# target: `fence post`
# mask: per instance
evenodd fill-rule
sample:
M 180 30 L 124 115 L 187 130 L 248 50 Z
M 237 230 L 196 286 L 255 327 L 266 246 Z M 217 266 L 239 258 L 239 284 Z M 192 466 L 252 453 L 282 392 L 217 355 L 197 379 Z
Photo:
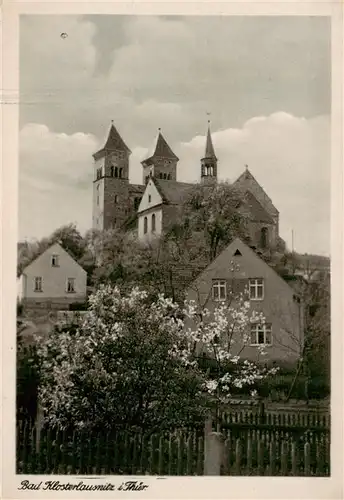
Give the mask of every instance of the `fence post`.
M 264 401 L 261 399 L 260 398 L 259 405 L 259 422 L 260 424 L 264 424 L 265 422 L 265 408 Z
M 36 436 L 35 441 L 36 449 L 39 449 L 41 432 L 42 429 L 44 424 L 44 413 L 42 408 L 39 402 L 38 403 L 36 417 L 35 428 L 36 426 Z
M 204 453 L 204 475 L 220 475 L 224 460 L 224 440 L 223 435 L 219 432 L 212 432 L 212 422 L 209 418 L 205 424 L 205 430 Z

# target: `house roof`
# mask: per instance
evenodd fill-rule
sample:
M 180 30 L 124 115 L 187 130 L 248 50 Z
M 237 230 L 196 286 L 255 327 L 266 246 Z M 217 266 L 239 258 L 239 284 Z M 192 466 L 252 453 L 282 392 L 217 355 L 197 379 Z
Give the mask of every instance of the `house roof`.
M 246 186 L 248 186 L 244 182 L 249 181 L 253 182 L 260 191 L 262 194 L 266 204 L 271 212 L 274 212 L 277 216 L 279 212 L 274 205 L 270 197 L 267 195 L 265 191 L 262 187 L 257 181 L 250 171 L 246 165 L 246 168 L 244 172 L 239 176 L 233 184 L 233 186 L 242 189 L 246 190 Z
M 120 135 L 118 131 L 112 122 L 104 141 L 104 146 L 98 151 L 93 155 L 95 159 L 102 153 L 106 150 L 114 150 L 123 151 L 127 153 L 131 153 L 130 149 L 127 146 Z
M 221 257 L 224 254 L 229 251 L 230 248 L 236 248 L 240 250 L 244 249 L 246 250 L 258 259 L 260 259 L 267 267 L 271 269 L 271 271 L 275 273 L 279 280 L 284 283 L 290 289 L 294 291 L 292 286 L 281 276 L 277 273 L 275 269 L 264 260 L 257 252 L 244 242 L 238 237 L 235 237 L 207 266 L 203 269 L 193 281 L 194 284 L 196 281 L 202 274 L 204 272 L 213 265 L 215 261 Z
M 160 128 L 159 131 L 147 156 L 142 162 L 143 163 L 149 162 L 152 158 L 157 157 L 175 160 L 179 161 L 179 158 L 175 155 L 165 139 L 161 133 Z
M 130 184 L 129 187 L 130 194 L 143 194 L 145 190 L 145 186 L 143 185 L 134 184 Z
M 53 247 L 57 245 L 58 247 L 70 256 L 76 264 L 86 272 L 83 268 L 71 254 L 68 250 L 66 250 L 60 242 L 53 242 L 53 243 L 33 257 L 17 275 L 18 279 L 22 274 L 24 274 L 26 269 L 30 266 L 39 258 L 45 253 Z
M 273 224 L 274 222 L 272 218 L 256 198 L 250 191 L 246 191 L 244 197 L 246 205 L 249 209 L 250 213 L 252 216 L 252 220 L 256 222 L 264 222 L 269 224 Z
M 195 188 L 194 184 L 180 182 L 169 180 L 164 180 L 153 178 L 152 179 L 158 191 L 162 198 L 164 203 L 180 205 L 184 203 L 186 199 L 190 195 L 191 190 Z

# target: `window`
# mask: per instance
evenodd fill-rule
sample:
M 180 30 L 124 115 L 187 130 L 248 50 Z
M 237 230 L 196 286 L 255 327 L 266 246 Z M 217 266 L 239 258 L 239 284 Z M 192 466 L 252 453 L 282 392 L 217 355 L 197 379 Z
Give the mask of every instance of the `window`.
M 118 195 L 116 194 L 114 198 L 114 203 L 118 203 Z
M 260 242 L 260 247 L 264 249 L 268 247 L 268 228 L 265 227 L 261 229 Z
M 102 176 L 102 168 L 98 168 L 96 174 L 96 179 L 99 180 Z
M 159 178 L 162 179 L 163 178 L 163 174 L 161 173 L 159 173 Z
M 75 291 L 75 278 L 68 278 L 67 281 L 67 292 L 70 293 L 74 293 Z
M 171 174 L 168 174 L 167 179 L 170 180 L 171 180 Z
M 148 198 L 149 204 L 151 201 L 151 196 L 149 193 Z
M 152 223 L 152 232 L 155 232 L 156 228 L 156 217 L 154 213 L 152 215 L 151 225 Z
M 242 256 L 242 255 L 239 249 L 237 249 L 234 253 L 233 255 L 236 256 Z
M 114 177 L 114 166 L 111 166 L 110 173 L 111 177 Z
M 59 260 L 58 255 L 52 255 L 51 262 L 52 267 L 59 267 Z
M 264 283 L 263 278 L 255 278 L 253 279 L 249 279 L 249 289 L 250 299 L 253 300 L 263 300 L 264 296 Z
M 261 325 L 257 324 L 253 324 L 252 326 L 251 324 L 251 345 L 271 345 L 272 341 L 272 334 L 271 336 L 272 331 L 271 324 L 267 324 Z
M 97 205 L 99 205 L 99 198 L 100 200 L 99 195 L 99 190 L 100 186 L 98 183 L 97 188 Z
M 37 292 L 42 292 L 42 277 L 35 277 L 34 280 L 34 291 Z
M 148 221 L 147 217 L 144 217 L 144 234 L 146 234 L 148 229 Z
M 119 178 L 122 178 L 123 176 L 123 168 L 120 168 L 119 171 Z
M 226 299 L 226 293 L 227 289 L 225 280 L 214 280 L 213 283 L 212 288 L 212 292 L 213 300 L 217 301 L 221 301 Z
M 118 167 L 115 167 L 115 178 L 118 178 Z

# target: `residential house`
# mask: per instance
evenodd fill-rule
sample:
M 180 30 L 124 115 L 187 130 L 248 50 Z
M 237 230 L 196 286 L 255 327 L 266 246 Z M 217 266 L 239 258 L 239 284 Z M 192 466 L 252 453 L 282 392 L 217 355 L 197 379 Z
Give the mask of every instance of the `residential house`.
M 76 261 L 59 243 L 55 243 L 47 249 L 26 266 L 19 277 L 17 282 L 18 288 L 17 294 L 18 300 L 22 303 L 25 308 L 41 308 L 68 309 L 69 305 L 76 302 L 81 303 L 85 301 L 86 297 L 86 289 L 87 273 Z
M 285 281 L 251 248 L 237 237 L 205 268 L 187 290 L 187 298 L 205 307 L 211 311 L 223 301 L 233 300 L 233 305 L 238 294 L 247 291 L 250 302 L 250 311 L 262 312 L 265 319 L 264 324 L 254 323 L 250 324 L 248 334 L 249 341 L 244 345 L 242 339 L 236 337 L 233 354 L 237 354 L 242 348 L 242 356 L 247 359 L 260 362 L 274 361 L 286 364 L 294 364 L 300 355 L 303 341 L 303 305 L 299 296 L 293 288 Z M 266 356 L 261 356 L 258 347 L 265 345 Z

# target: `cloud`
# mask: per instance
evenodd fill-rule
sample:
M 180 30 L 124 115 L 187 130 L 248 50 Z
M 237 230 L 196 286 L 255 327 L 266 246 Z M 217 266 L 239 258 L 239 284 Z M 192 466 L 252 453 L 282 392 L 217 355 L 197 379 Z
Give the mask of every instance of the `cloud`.
M 330 248 L 329 238 L 330 224 L 330 117 L 322 116 L 311 119 L 296 117 L 284 112 L 278 112 L 270 115 L 251 118 L 239 129 L 214 130 L 212 134 L 214 146 L 219 160 L 219 179 L 234 181 L 248 164 L 251 172 L 266 191 L 280 212 L 280 234 L 291 245 L 291 230 L 294 229 L 295 248 L 301 252 L 329 254 Z M 48 234 L 61 225 L 74 220 L 83 232 L 91 226 L 92 182 L 92 154 L 100 144 L 99 139 L 90 134 L 77 133 L 68 135 L 52 132 L 45 125 L 28 124 L 20 132 L 20 160 L 21 164 L 20 181 L 20 237 L 27 235 L 40 236 Z M 200 173 L 200 159 L 204 153 L 205 135 L 197 135 L 188 142 L 178 142 L 174 150 L 180 159 L 178 167 L 178 180 L 188 182 L 198 182 Z M 142 171 L 140 162 L 149 149 L 139 146 L 131 147 L 130 180 L 134 183 L 142 183 Z
M 177 131 L 182 131 L 184 140 L 190 140 L 194 134 L 203 132 L 207 111 L 211 111 L 214 126 L 219 129 L 239 126 L 252 116 L 267 115 L 281 108 L 297 116 L 311 116 L 329 112 L 330 98 L 330 25 L 326 19 L 303 17 L 280 17 L 200 16 L 158 17 L 148 16 L 24 16 L 20 26 L 21 82 L 22 101 L 21 110 L 21 122 L 45 123 L 52 130 L 71 133 L 81 130 L 95 134 L 112 119 L 123 128 L 128 142 L 144 144 L 152 140 L 159 126 L 166 130 L 173 141 L 178 141 Z M 108 67 L 98 71 L 100 52 Z M 60 32 L 68 32 L 68 38 L 61 39 Z M 172 107 L 173 103 L 180 109 L 176 114 Z M 171 106 L 164 113 L 164 106 Z
M 89 226 L 91 205 L 90 198 L 91 153 L 113 119 L 123 138 L 133 152 L 131 159 L 131 178 L 133 182 L 142 182 L 140 160 L 150 147 L 158 127 L 180 159 L 180 180 L 195 180 L 199 172 L 199 160 L 203 153 L 207 112 L 211 112 L 214 141 L 220 161 L 219 172 L 222 177 L 234 179 L 247 164 L 281 211 L 281 231 L 286 240 L 294 228 L 296 246 L 301 250 L 329 252 L 329 173 L 330 55 L 330 21 L 326 18 L 302 16 L 211 16 L 89 16 L 23 15 L 20 21 L 20 142 L 21 235 L 44 235 L 64 220 L 78 220 L 84 229 Z M 59 210 L 51 210 L 61 199 L 65 202 Z M 61 33 L 68 33 L 67 39 L 60 38 Z
M 53 230 L 68 222 L 77 222 L 81 230 L 85 230 L 90 227 L 92 205 L 91 190 L 93 175 L 92 153 L 96 150 L 97 139 L 90 134 L 76 133 L 71 135 L 51 132 L 47 126 L 40 124 L 26 124 L 20 132 L 20 171 L 19 194 L 19 225 L 20 237 L 41 237 L 49 235 Z
M 330 117 L 324 116 L 308 119 L 296 117 L 284 112 L 278 112 L 265 117 L 255 117 L 247 121 L 242 128 L 214 131 L 212 135 L 214 145 L 219 162 L 219 177 L 223 180 L 235 181 L 247 163 L 251 172 L 266 191 L 280 212 L 280 231 L 283 238 L 291 245 L 291 232 L 293 228 L 296 250 L 303 252 L 329 254 L 330 247 Z M 197 136 L 187 143 L 181 143 L 176 152 L 181 159 L 179 167 L 179 180 L 193 182 L 200 179 L 199 160 L 204 154 L 205 136 Z

